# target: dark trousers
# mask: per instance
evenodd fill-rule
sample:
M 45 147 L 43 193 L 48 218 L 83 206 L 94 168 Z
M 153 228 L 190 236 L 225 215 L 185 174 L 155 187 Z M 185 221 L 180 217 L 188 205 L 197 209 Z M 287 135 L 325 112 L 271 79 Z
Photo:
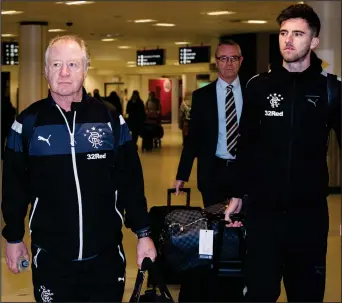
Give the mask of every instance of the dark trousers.
M 134 129 L 133 131 L 132 129 L 132 139 L 135 144 L 137 144 L 137 143 L 139 136 L 139 132 L 140 134 L 139 130 Z
M 243 292 L 245 285 L 244 279 L 239 277 L 219 277 L 216 271 L 208 266 L 205 267 L 197 268 L 188 271 L 182 275 L 183 279 L 178 300 L 180 302 L 243 302 L 244 299 Z
M 216 157 L 215 165 L 215 169 L 210 177 L 210 183 L 208 182 L 207 186 L 203 189 L 201 191 L 204 207 L 207 207 L 217 203 L 224 202 L 226 199 L 231 197 L 231 192 L 235 175 L 235 162 L 227 160 L 220 159 Z
M 310 205 L 305 209 L 300 209 L 284 212 L 262 212 L 256 207 L 247 211 L 246 223 L 247 233 L 247 253 L 245 267 L 246 282 L 247 288 L 246 302 L 276 302 L 280 294 L 282 276 L 284 281 L 288 302 L 323 302 L 325 283 L 327 240 L 329 225 L 328 211 L 326 206 L 315 209 Z M 316 201 L 310 201 L 314 206 Z
M 38 254 L 38 248 L 32 245 L 32 271 L 34 294 L 36 302 L 122 302 L 125 284 L 125 262 L 119 253 L 118 249 L 112 249 L 100 254 L 93 258 L 83 261 L 66 261 L 42 250 Z

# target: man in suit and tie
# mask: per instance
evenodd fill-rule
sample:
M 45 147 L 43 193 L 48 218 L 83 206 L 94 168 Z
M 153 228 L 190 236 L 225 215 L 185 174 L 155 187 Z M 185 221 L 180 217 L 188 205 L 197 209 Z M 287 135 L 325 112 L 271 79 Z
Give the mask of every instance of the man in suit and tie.
M 228 39 L 219 41 L 215 54 L 218 71 L 218 79 L 210 84 L 193 92 L 192 103 L 188 135 L 185 141 L 174 186 L 177 195 L 180 193 L 181 189 L 189 179 L 194 159 L 197 157 L 198 161 L 198 171 L 197 176 L 198 188 L 202 195 L 204 207 L 221 202 L 230 197 L 230 186 L 234 173 L 236 145 L 238 134 L 238 125 L 242 108 L 242 86 L 238 74 L 243 59 L 240 47 L 237 43 L 232 40 Z
M 202 194 L 203 202 L 205 207 L 221 202 L 231 197 L 232 188 L 234 179 L 236 146 L 238 134 L 238 126 L 242 108 L 242 86 L 238 74 L 243 59 L 240 47 L 235 41 L 226 39 L 219 42 L 215 54 L 218 71 L 218 79 L 210 84 L 193 92 L 188 135 L 185 140 L 183 149 L 174 186 L 178 195 L 190 175 L 194 159 L 198 158 L 198 188 Z M 219 287 L 215 283 L 210 270 L 206 267 L 199 267 L 185 273 L 179 296 L 179 302 L 210 302 L 215 301 L 215 296 Z M 229 291 L 229 297 L 233 298 L 232 292 L 242 294 L 242 287 L 238 286 Z

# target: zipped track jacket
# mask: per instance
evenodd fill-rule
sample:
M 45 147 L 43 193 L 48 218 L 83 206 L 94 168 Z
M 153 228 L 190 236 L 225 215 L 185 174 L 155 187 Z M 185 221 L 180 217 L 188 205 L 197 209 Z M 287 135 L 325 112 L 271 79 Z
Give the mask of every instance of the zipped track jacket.
M 33 243 L 49 252 L 57 254 L 67 259 L 80 260 L 91 257 L 110 246 L 117 247 L 122 239 L 121 227 L 125 222 L 134 232 L 148 227 L 149 223 L 141 164 L 135 146 L 132 142 L 128 128 L 122 116 L 108 110 L 104 103 L 87 95 L 84 89 L 82 101 L 72 103 L 72 111 L 66 112 L 58 106 L 51 96 L 31 105 L 18 116 L 11 129 L 5 154 L 3 173 L 3 194 L 2 209 L 5 222 L 3 233 L 8 242 L 20 242 L 24 235 L 24 220 L 30 203 L 31 207 L 29 219 L 29 227 Z M 23 136 L 23 128 L 25 117 L 33 114 L 37 115 L 29 144 L 25 144 Z
M 315 201 L 324 201 L 328 193 L 328 183 L 327 150 L 330 130 L 333 129 L 340 145 L 341 127 L 341 81 L 335 81 L 336 98 L 328 103 L 327 80 L 327 74 L 322 71 L 321 60 L 312 52 L 310 67 L 300 73 L 289 72 L 280 65 L 271 67 L 271 72 L 254 77 L 248 82 L 244 99 L 244 105 L 239 127 L 240 133 L 237 156 L 238 174 L 237 196 L 248 195 L 250 203 L 256 205 L 260 210 L 264 206 L 268 209 L 282 209 L 305 206 L 316 207 Z

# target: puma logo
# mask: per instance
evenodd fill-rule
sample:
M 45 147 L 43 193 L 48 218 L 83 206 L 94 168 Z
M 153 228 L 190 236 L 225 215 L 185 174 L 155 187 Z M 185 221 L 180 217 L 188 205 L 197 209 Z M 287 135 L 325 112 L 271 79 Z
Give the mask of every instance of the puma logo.
M 51 136 L 50 134 L 49 137 L 47 139 L 41 136 L 38 136 L 38 141 L 44 141 L 50 146 L 51 146 L 49 140 Z
M 309 98 L 309 99 L 306 100 L 311 103 L 316 107 L 316 101 L 317 103 L 318 99 L 313 100 Z
M 307 99 L 307 101 L 311 103 L 316 107 L 317 107 L 316 104 L 319 99 L 320 96 L 306 95 Z

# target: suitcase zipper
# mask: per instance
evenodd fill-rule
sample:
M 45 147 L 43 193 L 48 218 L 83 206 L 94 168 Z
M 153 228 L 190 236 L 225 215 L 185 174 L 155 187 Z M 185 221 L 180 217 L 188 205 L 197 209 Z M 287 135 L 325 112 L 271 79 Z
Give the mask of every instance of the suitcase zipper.
M 190 223 L 183 225 L 182 225 L 179 223 L 172 223 L 168 226 L 171 228 L 175 226 L 179 226 L 181 232 L 182 231 L 183 231 L 185 227 L 187 227 L 200 221 L 206 220 L 206 218 L 200 218 L 202 219 L 198 219 Z M 206 230 L 207 228 L 207 223 L 206 225 Z

